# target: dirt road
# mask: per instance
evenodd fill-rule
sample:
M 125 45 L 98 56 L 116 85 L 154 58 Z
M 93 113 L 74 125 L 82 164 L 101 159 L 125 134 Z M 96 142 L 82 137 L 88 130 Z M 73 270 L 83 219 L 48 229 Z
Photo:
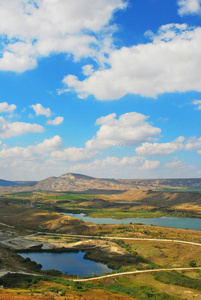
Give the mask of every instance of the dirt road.
M 190 268 L 179 268 L 163 269 L 145 270 L 140 270 L 125 272 L 110 274 L 97 277 L 90 278 L 84 279 L 72 279 L 73 281 L 82 282 L 96 280 L 102 279 L 110 277 L 114 277 L 118 276 L 127 275 L 137 274 L 146 273 L 166 271 L 178 271 L 195 270 L 201 270 L 201 267 L 197 267 L 193 268 L 192 267 Z
M 100 236 L 95 237 L 97 236 L 78 235 L 67 235 L 70 237 L 88 238 L 102 239 L 119 240 L 125 240 L 142 241 L 153 241 L 164 242 L 181 243 L 188 244 L 192 245 L 201 246 L 201 243 L 190 242 L 186 241 L 170 239 L 163 239 L 145 238 L 141 238 L 123 237 L 118 237 Z

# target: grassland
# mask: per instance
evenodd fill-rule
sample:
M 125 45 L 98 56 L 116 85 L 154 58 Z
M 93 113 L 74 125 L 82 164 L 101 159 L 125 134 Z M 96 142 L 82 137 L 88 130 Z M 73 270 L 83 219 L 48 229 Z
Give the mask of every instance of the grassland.
M 115 259 L 114 255 L 107 256 L 98 247 L 87 252 L 87 257 L 94 260 L 102 261 L 116 268 L 116 272 L 134 270 L 140 270 L 175 267 L 188 267 L 192 265 L 201 267 L 201 246 L 171 242 L 174 240 L 180 240 L 201 243 L 201 235 L 199 231 L 176 229 L 154 226 L 147 226 L 139 224 L 119 225 L 98 225 L 88 224 L 74 218 L 62 215 L 60 211 L 77 213 L 81 212 L 93 217 L 111 217 L 115 218 L 138 217 L 157 217 L 163 215 L 169 215 L 201 218 L 201 194 L 178 191 L 141 191 L 137 190 L 113 195 L 98 195 L 78 193 L 52 192 L 26 192 L 0 195 L 0 241 L 15 236 L 22 237 L 35 233 L 34 238 L 42 243 L 50 241 L 57 243 L 65 243 L 78 242 L 82 239 L 77 236 L 69 238 L 69 234 L 85 234 L 90 235 L 92 240 L 100 237 L 109 236 L 114 238 L 111 242 L 129 253 L 130 258 Z M 8 274 L 0 279 L 0 284 L 5 287 L 0 289 L 0 299 L 5 300 L 11 299 L 15 300 L 30 299 L 101 299 L 105 300 L 114 299 L 156 299 L 160 300 L 189 299 L 201 299 L 201 271 L 194 270 L 182 272 L 161 272 L 150 274 L 123 276 L 116 278 L 107 278 L 88 283 L 78 283 L 72 281 L 72 277 L 57 273 L 44 273 L 36 263 L 20 258 L 14 251 L 0 246 L 0 269 L 15 271 L 19 270 L 37 275 L 19 275 Z M 145 240 L 115 240 L 116 237 L 139 238 Z M 170 242 L 152 240 L 150 239 L 168 239 Z M 105 244 L 109 244 L 109 240 L 105 240 Z M 2 224 L 6 224 L 13 227 L 8 227 Z
M 10 203 L 23 206 L 28 205 L 45 210 L 57 212 L 84 213 L 88 216 L 93 217 L 107 217 L 121 219 L 134 217 L 145 218 L 165 216 L 190 217 L 195 218 L 193 217 L 201 218 L 201 193 L 179 192 L 167 191 L 169 192 L 155 191 L 144 191 L 134 190 L 119 194 L 109 195 L 99 195 L 75 193 L 55 192 L 25 192 L 3 195 L 0 196 L 0 203 L 10 204 Z
M 200 286 L 201 280 L 200 273 L 194 272 L 184 274 L 178 272 L 171 275 L 168 272 L 168 279 L 164 280 L 164 274 L 160 273 L 156 275 L 142 275 L 120 277 L 113 279 L 107 279 L 92 283 L 83 283 L 73 282 L 63 277 L 15 275 L 10 274 L 5 276 L 0 283 L 7 287 L 6 290 L 0 288 L 0 293 L 1 299 L 14 299 L 15 295 L 19 295 L 25 299 L 71 299 L 103 299 L 108 300 L 121 299 L 125 300 L 134 299 L 169 300 L 186 299 L 200 299 L 201 294 L 199 290 L 194 288 L 196 283 L 196 288 Z M 174 285 L 174 279 L 181 281 L 181 285 Z M 188 284 L 183 283 L 188 280 Z M 192 278 L 192 276 L 197 278 Z

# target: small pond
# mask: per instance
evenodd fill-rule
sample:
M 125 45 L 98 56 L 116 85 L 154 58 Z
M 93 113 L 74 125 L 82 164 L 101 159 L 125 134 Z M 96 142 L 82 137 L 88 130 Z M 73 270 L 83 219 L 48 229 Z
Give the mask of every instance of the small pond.
M 53 269 L 58 270 L 65 274 L 66 273 L 70 275 L 76 275 L 80 277 L 84 277 L 96 275 L 100 275 L 105 273 L 109 273 L 113 271 L 112 269 L 108 268 L 105 264 L 92 261 L 83 258 L 85 253 L 81 251 L 77 253 L 72 253 L 66 252 L 62 253 L 42 252 L 17 253 L 24 258 L 28 257 L 32 260 L 43 266 L 42 269 L 43 270 Z
M 93 223 L 98 225 L 107 224 L 129 224 L 132 222 L 133 224 L 138 223 L 140 223 L 146 225 L 152 225 L 168 227 L 185 229 L 187 228 L 193 230 L 201 230 L 201 219 L 195 218 L 170 217 L 162 216 L 164 217 L 150 218 L 125 218 L 121 219 L 105 218 L 97 218 L 89 217 L 82 213 L 78 214 L 66 213 L 62 213 L 65 215 L 74 217 L 78 219 L 82 219 L 85 222 L 93 222 Z

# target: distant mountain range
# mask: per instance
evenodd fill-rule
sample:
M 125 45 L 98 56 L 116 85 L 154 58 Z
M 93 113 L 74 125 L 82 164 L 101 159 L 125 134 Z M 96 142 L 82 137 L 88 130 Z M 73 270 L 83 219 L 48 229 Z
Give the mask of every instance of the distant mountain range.
M 183 188 L 201 188 L 201 178 L 175 179 L 120 179 L 96 178 L 80 174 L 71 173 L 67 173 L 62 175 L 58 177 L 50 177 L 46 179 L 36 182 L 37 181 L 14 181 L 0 180 L 0 186 L 9 188 L 21 191 L 28 191 L 32 190 L 39 191 L 62 191 L 83 192 L 96 193 L 104 191 L 107 193 L 120 192 L 132 189 L 141 189 L 145 190 L 152 189 L 157 189 L 161 187 L 168 187 L 172 188 L 176 187 Z
M 0 179 L 0 186 L 9 186 L 24 185 L 34 185 L 38 182 L 36 181 L 11 181 Z

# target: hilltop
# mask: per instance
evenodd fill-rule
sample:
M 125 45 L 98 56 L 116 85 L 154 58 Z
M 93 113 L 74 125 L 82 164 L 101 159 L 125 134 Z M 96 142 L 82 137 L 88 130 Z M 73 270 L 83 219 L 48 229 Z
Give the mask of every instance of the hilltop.
M 0 192 L 9 191 L 31 191 L 29 190 L 38 191 L 64 191 L 75 192 L 100 193 L 120 193 L 126 191 L 135 189 L 144 190 L 164 190 L 179 189 L 183 189 L 183 191 L 187 191 L 190 189 L 201 189 L 201 178 L 196 178 L 156 179 L 119 179 L 101 178 L 97 178 L 81 174 L 71 173 L 67 173 L 57 177 L 49 177 L 43 180 L 37 182 L 31 181 L 20 181 L 12 181 L 0 180 Z

